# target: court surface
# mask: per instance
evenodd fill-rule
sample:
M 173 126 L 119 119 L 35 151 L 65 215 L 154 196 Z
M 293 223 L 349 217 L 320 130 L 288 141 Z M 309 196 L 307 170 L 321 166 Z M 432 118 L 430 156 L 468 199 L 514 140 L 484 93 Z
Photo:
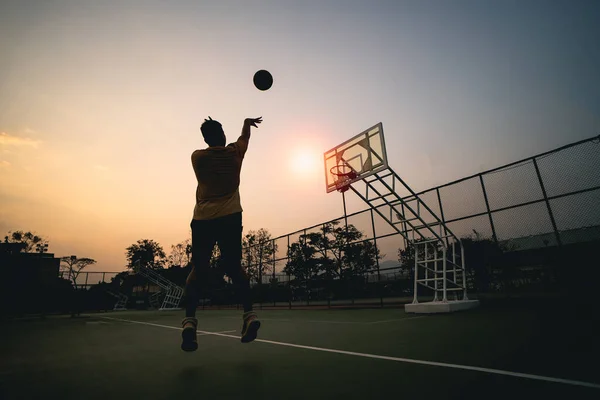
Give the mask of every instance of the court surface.
M 598 333 L 589 311 L 571 312 L 567 306 L 521 305 L 483 306 L 475 310 L 447 315 L 417 316 L 405 313 L 402 309 L 305 310 L 257 310 L 262 323 L 258 341 L 248 344 L 240 344 L 241 312 L 233 310 L 199 310 L 199 350 L 193 353 L 184 353 L 179 349 L 182 311 L 130 311 L 90 314 L 75 318 L 60 316 L 26 318 L 3 321 L 0 345 L 0 399 L 60 398 L 65 399 L 157 399 L 190 398 L 217 399 L 314 399 L 417 398 L 423 399 L 558 398 L 600 398 L 599 347 L 594 340 Z

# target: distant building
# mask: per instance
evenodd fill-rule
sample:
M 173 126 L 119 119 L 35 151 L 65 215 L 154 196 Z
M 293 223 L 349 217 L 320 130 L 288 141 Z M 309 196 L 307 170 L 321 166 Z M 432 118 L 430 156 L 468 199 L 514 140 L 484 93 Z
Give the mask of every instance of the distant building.
M 0 272 L 2 276 L 0 283 L 0 314 L 43 313 L 54 308 L 58 297 L 60 259 L 49 253 L 27 253 L 21 252 L 24 246 L 20 243 L 0 243 Z
M 26 279 L 28 284 L 37 283 L 49 283 L 55 281 L 59 274 L 60 262 L 60 258 L 56 258 L 52 253 L 22 253 L 23 244 L 19 243 L 0 243 L 0 271 L 4 274 L 8 274 L 11 279 Z

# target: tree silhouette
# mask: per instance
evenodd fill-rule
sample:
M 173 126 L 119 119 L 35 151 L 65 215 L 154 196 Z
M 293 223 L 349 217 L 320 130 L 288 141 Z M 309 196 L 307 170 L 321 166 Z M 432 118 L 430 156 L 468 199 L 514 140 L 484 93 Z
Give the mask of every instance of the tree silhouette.
M 293 276 L 294 276 L 297 284 L 300 282 L 306 281 L 317 275 L 319 271 L 318 265 L 318 261 L 315 257 L 317 250 L 312 246 L 307 243 L 303 234 L 298 242 L 292 243 L 288 251 L 288 261 L 282 271 Z
M 273 268 L 273 256 L 277 250 L 277 244 L 271 240 L 271 235 L 268 230 L 262 228 L 257 231 L 250 230 L 243 238 L 243 252 L 242 263 L 248 276 L 256 281 L 260 281 L 263 275 L 268 274 Z
M 338 226 L 340 221 L 333 221 L 322 226 L 319 232 L 313 232 L 306 235 L 307 243 L 314 248 L 320 255 L 318 264 L 323 272 L 326 279 L 341 278 L 349 278 L 361 275 L 376 266 L 377 260 L 381 258 L 380 253 L 372 241 L 363 241 L 359 243 L 354 243 L 365 235 L 352 224 L 346 226 Z
M 77 288 L 77 278 L 83 269 L 90 265 L 96 264 L 96 260 L 89 258 L 78 258 L 75 256 L 66 256 L 60 258 L 60 270 L 68 274 L 68 279 L 72 282 L 74 287 Z
M 377 260 L 383 257 L 373 242 L 369 241 L 365 241 L 360 243 L 354 243 L 350 244 L 345 248 L 343 261 L 342 264 L 346 267 L 342 269 L 342 273 L 351 276 L 349 277 L 354 277 L 363 275 L 377 266 Z
M 156 270 L 163 269 L 166 261 L 166 256 L 161 245 L 152 240 L 146 239 L 138 240 L 136 244 L 133 244 L 126 249 L 126 256 L 128 263 L 126 268 L 134 269 L 138 261 L 141 266 Z
M 36 245 L 40 245 L 42 246 L 48 244 L 48 240 L 29 231 L 27 232 L 22 231 L 18 230 L 19 231 L 9 231 L 4 240 L 5 243 L 21 243 L 24 245 L 20 252 L 30 253 L 35 251 Z
M 167 259 L 167 263 L 169 267 L 175 266 L 186 267 L 191 261 L 192 252 L 191 239 L 187 239 L 177 244 L 171 246 L 171 252 Z
M 357 243 L 354 241 L 362 239 L 363 235 L 354 225 L 338 226 L 339 220 L 322 225 L 319 232 L 313 232 L 301 235 L 298 242 L 292 244 L 288 255 L 289 260 L 284 271 L 299 276 L 315 279 L 333 280 L 337 277 L 341 279 L 357 277 L 374 268 L 378 259 L 382 257 L 374 243 L 368 240 Z

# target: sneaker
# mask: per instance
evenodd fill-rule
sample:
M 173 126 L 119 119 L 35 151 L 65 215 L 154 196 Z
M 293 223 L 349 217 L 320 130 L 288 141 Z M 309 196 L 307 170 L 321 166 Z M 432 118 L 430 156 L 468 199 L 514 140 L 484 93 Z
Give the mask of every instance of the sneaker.
M 197 334 L 196 332 L 198 320 L 192 317 L 187 317 L 183 319 L 182 324 L 183 331 L 182 332 L 182 339 L 181 350 L 189 352 L 197 350 L 198 346 L 197 339 Z
M 251 311 L 244 313 L 243 317 L 244 321 L 242 329 L 241 343 L 248 343 L 256 339 L 257 335 L 257 332 L 260 327 L 260 322 L 257 317 L 256 313 Z

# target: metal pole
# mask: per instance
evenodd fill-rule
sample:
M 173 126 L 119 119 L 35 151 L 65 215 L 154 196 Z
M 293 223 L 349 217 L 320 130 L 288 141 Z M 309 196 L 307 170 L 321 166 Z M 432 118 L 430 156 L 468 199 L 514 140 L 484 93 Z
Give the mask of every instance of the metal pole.
M 447 261 L 447 252 L 446 247 L 443 247 L 443 302 L 447 302 L 447 281 L 446 277 Z
M 405 249 L 408 247 L 409 243 L 408 238 L 404 236 L 407 235 L 407 224 L 408 223 L 404 222 L 402 224 L 403 229 L 402 230 L 404 234 L 403 237 L 404 241 L 404 245 Z M 404 203 L 401 203 L 402 214 L 401 216 L 404 221 L 406 220 L 404 207 Z
M 444 231 L 443 236 L 445 236 L 445 240 L 447 246 L 448 244 L 448 239 L 449 241 L 448 234 L 446 228 L 445 219 L 444 215 L 443 210 L 439 188 L 436 188 L 436 190 L 438 201 L 440 212 L 440 217 L 442 222 L 441 226 L 442 226 Z
M 312 271 L 309 268 L 308 273 L 308 275 L 305 282 L 306 297 L 306 301 L 307 307 L 310 303 L 310 299 L 309 301 L 310 294 L 309 283 L 310 275 Z M 306 229 L 304 229 L 304 242 L 303 246 L 307 245 L 306 244 L 306 238 L 307 232 L 306 234 Z
M 425 284 L 428 285 L 429 285 L 429 273 L 428 266 L 429 268 L 428 261 L 428 243 L 424 243 L 425 248 L 424 251 L 424 263 L 425 269 L 424 267 L 425 280 Z
M 260 296 L 259 299 L 260 303 L 259 304 L 261 310 L 262 308 L 263 293 L 262 276 L 262 270 L 263 258 L 262 260 L 263 252 L 263 242 L 259 240 L 259 250 L 258 281 L 259 279 L 258 286 L 258 292 Z
M 346 193 L 342 192 L 343 202 L 344 215 L 345 225 L 346 237 L 346 241 L 348 238 L 348 223 L 347 214 L 346 203 L 345 194 Z M 339 274 L 341 280 L 342 272 L 342 265 L 340 261 L 340 267 Z M 340 253 L 340 258 L 341 256 L 341 251 Z
M 292 292 L 291 285 L 290 281 L 291 281 L 290 273 L 288 271 L 288 290 L 289 288 L 288 295 L 289 307 L 290 311 L 292 307 Z M 287 237 L 287 250 L 288 248 L 287 255 L 287 262 L 289 262 L 290 241 L 290 237 L 288 234 Z
M 347 213 L 346 202 L 345 196 L 345 192 L 342 192 L 343 204 L 344 215 L 345 223 L 346 233 L 348 229 Z
M 464 251 L 464 247 L 461 246 L 461 259 L 462 267 L 463 287 L 463 300 L 468 300 L 467 291 L 466 274 L 465 270 Z
M 327 240 L 325 231 L 326 229 L 326 225 L 322 224 L 321 228 L 325 245 L 324 254 L 325 259 L 328 259 L 327 252 Z M 329 289 L 330 293 L 327 294 L 327 298 L 328 308 L 331 308 L 331 293 L 332 288 L 330 287 Z M 329 282 L 327 283 L 331 285 L 334 282 Z M 330 279 L 331 277 L 327 278 Z
M 437 279 L 439 274 L 438 273 L 438 258 L 436 254 L 434 265 L 434 275 L 435 279 L 434 284 L 435 289 L 434 296 L 434 302 L 439 300 L 438 295 L 439 288 L 438 279 Z
M 452 269 L 453 277 L 453 281 L 456 283 L 456 242 L 453 242 L 452 245 L 452 257 L 453 261 Z
M 533 162 L 543 195 L 548 211 L 549 215 L 556 238 L 558 246 L 562 248 L 562 243 L 560 237 L 550 204 L 548 198 L 546 191 L 536 159 L 534 157 Z
M 342 192 L 343 202 L 344 216 L 345 224 L 346 238 L 346 242 L 348 239 L 348 227 L 347 210 L 346 205 L 345 192 Z M 340 282 L 342 279 L 342 262 L 341 260 L 342 254 L 341 250 L 340 253 L 340 259 L 339 272 Z M 354 296 L 352 292 L 352 287 L 351 289 L 350 287 L 352 304 L 354 304 Z M 343 249 L 344 253 L 345 255 L 345 249 Z
M 413 304 L 417 304 L 418 303 L 417 294 L 417 288 L 418 268 L 418 253 L 416 243 L 413 241 L 414 257 L 415 261 L 414 266 L 414 274 L 413 272 L 414 278 L 414 289 Z
M 271 289 L 274 294 L 273 297 L 273 305 L 275 308 L 276 304 L 276 292 L 275 288 L 278 287 L 278 283 L 275 282 L 276 272 L 275 273 L 276 265 L 276 248 L 275 239 L 273 239 L 272 242 L 272 255 L 273 255 L 272 259 L 273 265 L 272 264 L 273 269 L 272 276 L 272 285 L 273 285 L 272 289 Z
M 494 224 L 492 216 L 490 209 L 489 203 L 482 175 L 480 173 L 479 177 L 484 197 L 487 212 L 492 232 L 494 242 L 495 242 L 497 245 L 498 241 Z
M 380 269 L 378 253 L 376 234 L 376 230 L 374 222 L 374 219 L 373 208 L 371 208 L 370 211 L 372 225 L 373 235 L 373 239 L 375 250 L 376 259 L 377 273 L 377 286 L 375 286 L 379 289 L 380 287 L 381 282 Z M 380 296 L 380 305 L 383 309 L 383 295 L 380 289 L 379 291 L 378 289 Z

